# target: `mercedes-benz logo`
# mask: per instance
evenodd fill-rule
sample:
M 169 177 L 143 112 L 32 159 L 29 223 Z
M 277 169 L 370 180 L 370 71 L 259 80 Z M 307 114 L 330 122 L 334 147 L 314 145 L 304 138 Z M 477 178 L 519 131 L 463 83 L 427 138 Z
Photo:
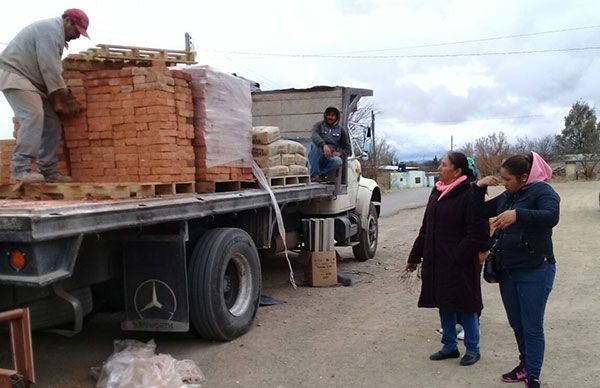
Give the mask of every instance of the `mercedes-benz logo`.
M 137 288 L 134 295 L 134 303 L 135 309 L 141 319 L 147 318 L 156 319 L 171 320 L 177 308 L 177 302 L 175 294 L 171 288 L 163 281 L 156 279 L 149 279 L 140 284 Z

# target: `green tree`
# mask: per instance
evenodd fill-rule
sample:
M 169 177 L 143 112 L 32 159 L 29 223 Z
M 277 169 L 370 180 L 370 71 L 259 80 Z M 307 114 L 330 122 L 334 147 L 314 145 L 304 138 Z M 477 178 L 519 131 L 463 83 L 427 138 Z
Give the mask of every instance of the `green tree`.
M 590 178 L 594 175 L 594 171 L 600 160 L 600 129 L 598 125 L 595 110 L 589 106 L 586 102 L 580 100 L 574 104 L 565 119 L 565 125 L 561 134 L 556 136 L 556 143 L 558 148 L 563 155 L 570 154 L 574 154 L 581 165 L 586 178 Z

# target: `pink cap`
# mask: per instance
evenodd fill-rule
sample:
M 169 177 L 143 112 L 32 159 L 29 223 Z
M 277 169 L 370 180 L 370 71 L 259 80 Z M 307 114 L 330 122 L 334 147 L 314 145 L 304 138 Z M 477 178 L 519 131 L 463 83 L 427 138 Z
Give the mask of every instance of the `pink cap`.
M 89 25 L 89 19 L 85 12 L 79 9 L 73 8 L 74 9 L 69 9 L 64 12 L 64 15 L 69 17 L 75 24 L 80 34 L 88 38 L 87 29 Z

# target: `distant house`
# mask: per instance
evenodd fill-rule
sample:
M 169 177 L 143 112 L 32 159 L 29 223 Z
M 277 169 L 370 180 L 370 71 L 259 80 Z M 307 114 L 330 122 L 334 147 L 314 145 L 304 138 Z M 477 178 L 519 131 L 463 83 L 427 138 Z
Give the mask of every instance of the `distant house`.
M 426 173 L 427 181 L 427 187 L 434 187 L 436 183 L 439 179 L 439 173 L 437 172 L 428 172 Z
M 573 180 L 586 177 L 583 173 L 581 163 L 584 159 L 586 155 L 580 154 L 570 154 L 565 156 L 565 175 L 567 179 Z M 600 175 L 600 162 L 595 170 L 598 175 Z M 590 159 L 591 162 L 595 162 L 595 159 Z M 600 179 L 600 177 L 597 176 L 597 179 Z
M 420 170 L 409 170 L 407 167 L 407 170 L 403 172 L 394 172 L 390 173 L 390 188 L 393 190 L 427 187 L 428 183 L 426 173 Z

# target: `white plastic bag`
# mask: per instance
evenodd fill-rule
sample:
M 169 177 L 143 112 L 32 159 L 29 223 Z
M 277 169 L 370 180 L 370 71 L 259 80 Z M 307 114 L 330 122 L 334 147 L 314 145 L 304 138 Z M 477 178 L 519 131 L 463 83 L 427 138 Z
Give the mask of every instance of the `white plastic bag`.
M 92 376 L 98 379 L 96 388 L 200 388 L 199 382 L 204 381 L 204 375 L 194 362 L 190 360 L 179 361 L 166 354 L 155 354 L 156 345 L 153 339 L 145 344 L 135 340 L 115 340 L 113 353 L 101 367 L 92 368 Z

